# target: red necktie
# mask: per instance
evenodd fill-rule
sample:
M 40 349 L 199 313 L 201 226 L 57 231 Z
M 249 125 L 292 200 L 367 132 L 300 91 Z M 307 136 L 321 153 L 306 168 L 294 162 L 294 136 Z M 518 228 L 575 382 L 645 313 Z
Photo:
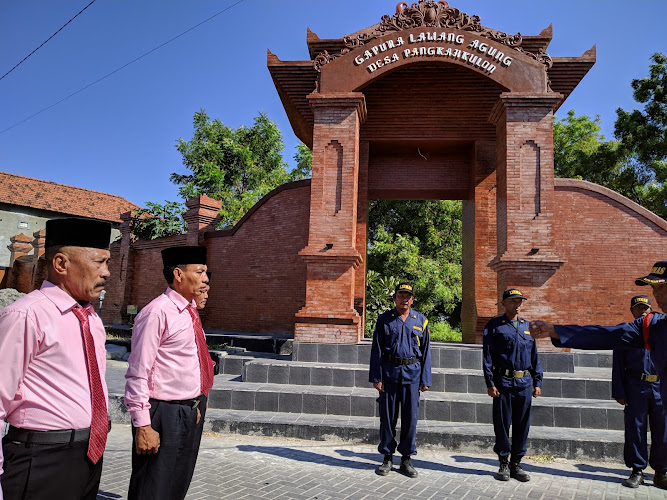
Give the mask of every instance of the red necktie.
M 189 305 L 187 308 L 192 318 L 195 334 L 195 339 L 197 347 L 200 366 L 200 377 L 202 393 L 207 396 L 213 384 L 213 363 L 208 350 L 204 333 L 197 309 L 194 305 Z
M 90 438 L 87 455 L 95 465 L 103 455 L 106 443 L 108 430 L 108 422 L 107 407 L 101 380 L 96 356 L 94 343 L 90 329 L 88 309 L 77 305 L 72 311 L 80 321 L 85 350 L 86 362 L 91 394 L 91 406 L 92 412 Z

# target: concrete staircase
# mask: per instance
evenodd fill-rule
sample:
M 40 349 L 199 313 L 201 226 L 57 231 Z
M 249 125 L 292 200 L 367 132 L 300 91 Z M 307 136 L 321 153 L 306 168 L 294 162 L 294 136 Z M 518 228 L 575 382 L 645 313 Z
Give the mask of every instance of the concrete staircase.
M 268 352 L 250 352 L 238 347 L 218 353 L 220 370 L 209 397 L 208 431 L 271 435 L 311 439 L 339 439 L 371 443 L 377 443 L 379 422 L 375 390 L 368 381 L 368 362 L 370 354 L 370 341 L 356 345 L 293 343 L 291 355 Z M 607 352 L 548 353 L 541 354 L 544 377 L 542 397 L 534 399 L 528 453 L 570 458 L 584 458 L 622 460 L 623 432 L 623 408 L 611 399 L 611 354 Z M 454 449 L 491 451 L 494 441 L 492 422 L 492 399 L 487 396 L 481 369 L 481 346 L 432 343 L 433 387 L 422 395 L 417 439 L 418 446 L 428 444 Z M 119 397 L 113 396 L 111 405 L 116 407 L 115 419 L 128 421 Z

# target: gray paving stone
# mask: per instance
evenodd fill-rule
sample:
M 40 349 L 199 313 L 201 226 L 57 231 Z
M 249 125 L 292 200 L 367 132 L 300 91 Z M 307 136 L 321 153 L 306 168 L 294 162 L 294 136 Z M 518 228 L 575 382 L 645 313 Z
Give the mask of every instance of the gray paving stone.
M 333 368 L 325 366 L 312 366 L 311 371 L 310 378 L 311 376 L 310 385 L 327 386 L 331 386 L 333 378 Z
M 321 363 L 339 363 L 338 350 L 338 344 L 324 344 L 319 344 L 317 351 L 317 361 Z
M 300 366 L 296 365 L 294 366 L 290 366 L 289 377 L 289 383 L 295 385 L 310 385 L 311 381 L 311 367 L 307 366 Z
M 453 452 L 421 446 L 413 462 L 420 473 L 418 479 L 409 479 L 398 472 L 398 463 L 387 477 L 381 477 L 374 474 L 380 458 L 374 444 L 325 443 L 272 437 L 206 434 L 203 439 L 194 476 L 186 500 L 214 499 L 307 499 L 352 498 L 392 500 L 420 498 L 464 500 L 476 498 L 565 500 L 570 499 L 632 499 L 663 500 L 667 498 L 667 492 L 648 485 L 632 490 L 619 486 L 622 479 L 628 475 L 622 463 L 563 460 L 552 462 L 533 461 L 529 456 L 522 463 L 533 479 L 529 484 L 512 480 L 502 484 L 492 478 L 497 468 L 497 458 L 488 450 L 481 452 Z M 98 499 L 126 499 L 129 480 L 131 435 L 128 426 L 113 427 L 109 437 Z
M 269 383 L 280 384 L 289 384 L 290 365 L 269 365 L 267 380 Z
M 445 368 L 461 368 L 461 350 L 455 349 L 442 349 L 440 352 L 440 367 Z

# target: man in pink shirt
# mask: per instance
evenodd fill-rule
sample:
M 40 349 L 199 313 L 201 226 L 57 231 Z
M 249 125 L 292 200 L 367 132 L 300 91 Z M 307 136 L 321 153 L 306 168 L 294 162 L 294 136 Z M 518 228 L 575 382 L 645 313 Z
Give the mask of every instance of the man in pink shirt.
M 0 451 L 0 499 L 52 499 L 75 500 L 96 498 L 102 470 L 102 456 L 109 427 L 107 404 L 105 330 L 90 301 L 99 297 L 109 277 L 108 261 L 111 226 L 108 222 L 83 219 L 55 219 L 46 222 L 45 252 L 48 274 L 40 289 L 32 292 L 0 311 L 0 420 L 6 420 L 9 427 Z
M 130 414 L 133 426 L 132 472 L 128 498 L 141 500 L 158 499 L 184 499 L 193 475 L 202 433 L 208 393 L 213 383 L 213 362 L 208 351 L 195 300 L 207 287 L 206 247 L 184 246 L 168 248 L 162 251 L 163 272 L 169 286 L 166 291 L 143 308 L 135 320 L 132 339 L 132 347 L 126 379 L 125 404 Z

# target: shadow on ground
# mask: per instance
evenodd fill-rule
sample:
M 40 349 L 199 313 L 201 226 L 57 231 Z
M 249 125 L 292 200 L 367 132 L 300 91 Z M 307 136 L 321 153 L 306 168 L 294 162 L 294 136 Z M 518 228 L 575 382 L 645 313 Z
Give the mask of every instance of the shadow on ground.
M 522 468 L 527 472 L 552 475 L 558 477 L 565 477 L 598 481 L 608 483 L 619 483 L 625 476 L 627 472 L 623 469 L 613 469 L 605 467 L 598 467 L 586 464 L 575 464 L 574 467 L 578 468 L 581 472 L 559 469 L 557 462 L 549 466 L 539 465 L 527 462 L 522 462 Z M 452 458 L 458 462 L 471 463 L 482 463 L 495 470 L 498 465 L 498 461 L 492 458 L 487 458 L 473 457 L 458 455 L 453 455 Z

